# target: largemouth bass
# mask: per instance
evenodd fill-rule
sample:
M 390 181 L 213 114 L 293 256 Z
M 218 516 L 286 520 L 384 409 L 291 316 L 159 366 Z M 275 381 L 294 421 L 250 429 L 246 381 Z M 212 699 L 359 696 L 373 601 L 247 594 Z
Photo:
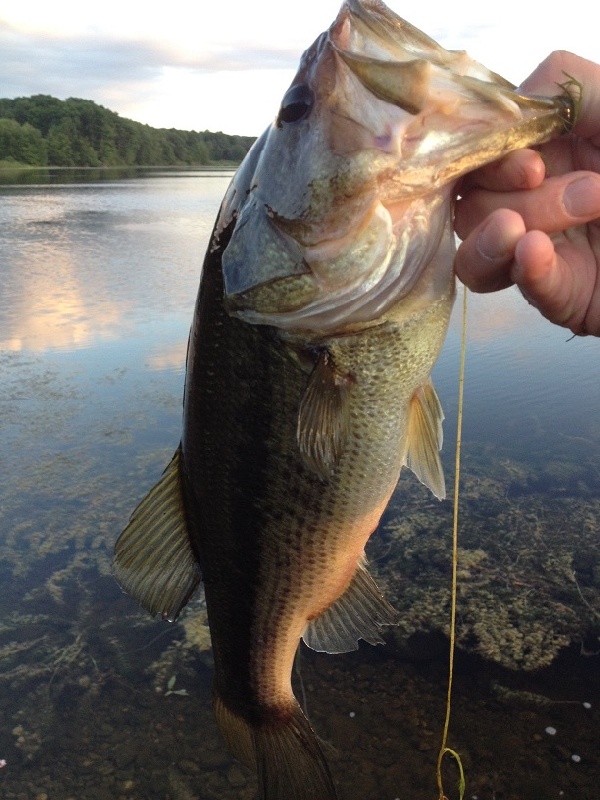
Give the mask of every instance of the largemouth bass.
M 429 375 L 445 337 L 454 294 L 452 211 L 456 182 L 461 175 L 515 148 L 543 141 L 564 131 L 571 113 L 568 99 L 529 99 L 461 52 L 448 52 L 375 0 L 346 0 L 332 26 L 307 50 L 274 122 L 252 148 L 226 192 L 205 261 L 189 342 L 182 442 L 161 480 L 140 505 L 116 544 L 116 579 L 150 612 L 173 620 L 203 579 L 215 660 L 215 710 L 220 729 L 235 755 L 257 770 L 260 800 L 333 800 L 334 785 L 318 742 L 292 693 L 291 670 L 300 638 L 317 651 L 341 652 L 356 648 L 358 639 L 382 643 L 382 628 L 397 619 L 367 570 L 364 551 L 406 464 L 439 499 L 446 493 L 440 458 L 443 414 Z

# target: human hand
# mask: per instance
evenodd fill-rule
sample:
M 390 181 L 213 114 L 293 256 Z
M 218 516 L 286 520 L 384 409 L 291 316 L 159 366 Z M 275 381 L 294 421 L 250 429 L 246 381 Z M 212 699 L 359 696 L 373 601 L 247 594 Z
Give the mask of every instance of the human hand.
M 526 94 L 552 96 L 558 94 L 558 86 L 572 77 L 583 86 L 578 118 L 572 132 L 532 150 L 519 150 L 466 176 L 459 187 L 460 198 L 456 206 L 455 229 L 462 241 L 456 257 L 455 266 L 458 277 L 475 292 L 492 292 L 516 283 L 527 300 L 552 322 L 571 329 L 575 334 L 600 336 L 600 66 L 565 51 L 556 51 L 544 60 L 519 89 Z

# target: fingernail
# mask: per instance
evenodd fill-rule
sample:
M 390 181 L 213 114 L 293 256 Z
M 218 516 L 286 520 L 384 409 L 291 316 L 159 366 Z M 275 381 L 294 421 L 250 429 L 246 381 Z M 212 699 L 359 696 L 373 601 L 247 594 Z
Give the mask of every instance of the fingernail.
M 477 241 L 477 250 L 480 256 L 487 260 L 496 262 L 505 260 L 512 257 L 512 251 L 514 243 L 507 235 L 504 227 L 492 220 L 480 231 Z
M 569 184 L 566 188 L 563 195 L 563 204 L 567 212 L 574 217 L 587 217 L 600 214 L 600 177 L 594 176 L 587 176 L 578 179 Z

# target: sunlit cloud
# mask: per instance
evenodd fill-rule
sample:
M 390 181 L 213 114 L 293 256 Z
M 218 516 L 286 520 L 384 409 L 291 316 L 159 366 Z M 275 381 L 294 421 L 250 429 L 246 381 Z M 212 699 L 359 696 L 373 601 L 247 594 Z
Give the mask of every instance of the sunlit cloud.
M 24 32 L 5 25 L 0 30 L 0 84 L 3 96 L 12 97 L 48 94 L 63 99 L 74 97 L 91 99 L 122 114 L 155 126 L 202 130 L 226 129 L 230 133 L 254 135 L 265 127 L 277 113 L 278 99 L 259 122 L 249 122 L 263 96 L 275 83 L 278 98 L 289 83 L 300 53 L 292 48 L 272 47 L 260 48 L 255 43 L 245 42 L 234 45 L 215 45 L 201 52 L 179 49 L 171 43 L 86 35 L 77 37 Z M 252 67 L 256 87 L 250 92 L 241 90 L 240 73 L 247 72 Z M 214 123 L 224 103 L 228 108 L 232 124 L 225 126 Z
M 69 96 L 85 97 L 110 83 L 124 82 L 131 85 L 143 81 L 153 81 L 158 77 L 164 61 L 161 50 L 149 43 L 139 41 L 121 42 L 108 38 L 52 36 L 15 31 L 6 27 L 0 29 L 0 83 L 4 96 L 27 96 L 31 94 L 52 94 L 64 99 Z

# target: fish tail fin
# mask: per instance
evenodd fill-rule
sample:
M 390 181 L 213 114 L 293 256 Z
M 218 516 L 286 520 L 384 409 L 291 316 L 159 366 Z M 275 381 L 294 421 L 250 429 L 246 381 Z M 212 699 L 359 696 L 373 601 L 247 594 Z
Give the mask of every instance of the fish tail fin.
M 252 769 L 256 769 L 256 762 L 251 725 L 240 715 L 230 710 L 221 699 L 219 695 L 215 690 L 213 705 L 215 715 L 220 732 L 230 750 L 237 759 Z
M 258 800 L 333 800 L 337 797 L 329 769 L 315 734 L 299 706 L 295 702 L 286 721 L 279 720 L 274 724 L 264 725 L 254 731 L 254 741 L 259 782 Z
M 311 726 L 296 702 L 274 718 L 256 725 L 251 724 L 233 712 L 216 695 L 215 700 L 215 711 L 219 727 L 228 745 L 236 757 L 257 770 L 259 787 L 257 800 L 336 800 L 337 796 L 328 766 Z

